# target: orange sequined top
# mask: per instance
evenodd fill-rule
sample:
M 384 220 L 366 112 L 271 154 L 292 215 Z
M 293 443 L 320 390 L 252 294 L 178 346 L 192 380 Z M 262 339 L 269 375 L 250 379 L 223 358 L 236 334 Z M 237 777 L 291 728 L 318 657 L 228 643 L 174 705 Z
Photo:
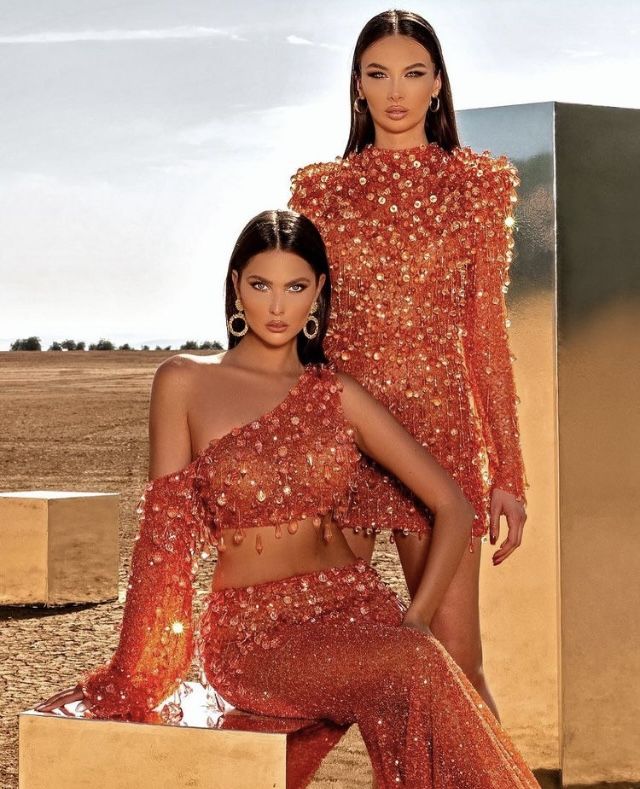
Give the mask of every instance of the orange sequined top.
M 451 155 L 434 142 L 402 150 L 379 149 L 370 145 L 335 162 L 308 165 L 293 176 L 290 207 L 311 219 L 321 232 L 329 255 L 333 289 L 332 312 L 325 350 L 335 363 L 355 378 L 383 403 L 456 479 L 476 511 L 472 534 L 484 535 L 489 527 L 490 495 L 493 487 L 509 491 L 524 503 L 527 484 L 521 454 L 512 361 L 509 351 L 505 300 L 513 245 L 513 206 L 516 201 L 517 171 L 507 158 L 455 147 Z M 427 528 L 431 513 L 400 483 L 367 458 L 359 487 L 353 499 L 360 526 L 371 532 L 382 529 L 422 532 Z
M 348 518 L 349 498 L 361 456 L 341 406 L 342 385 L 333 370 L 323 365 L 307 365 L 297 383 L 278 406 L 254 421 L 234 429 L 205 447 L 187 467 L 148 482 L 138 507 L 139 533 L 136 538 L 118 647 L 109 662 L 84 675 L 80 681 L 90 717 L 160 722 L 166 719 L 153 709 L 177 688 L 191 665 L 194 649 L 192 613 L 193 583 L 201 554 L 211 543 L 224 550 L 223 529 L 234 529 L 234 543 L 244 539 L 247 528 L 274 525 L 277 538 L 284 523 L 292 534 L 300 522 L 311 518 L 316 526 L 330 510 L 337 519 Z M 256 550 L 262 552 L 262 545 L 257 537 Z

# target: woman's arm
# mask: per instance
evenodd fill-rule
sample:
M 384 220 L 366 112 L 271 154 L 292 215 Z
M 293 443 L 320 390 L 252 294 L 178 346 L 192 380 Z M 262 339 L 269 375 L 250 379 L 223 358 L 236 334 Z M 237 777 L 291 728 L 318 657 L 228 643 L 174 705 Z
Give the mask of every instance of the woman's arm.
M 184 360 L 175 357 L 162 364 L 154 377 L 150 410 L 150 473 L 157 475 L 146 486 L 138 508 L 139 532 L 134 546 L 128 587 L 118 646 L 110 661 L 83 676 L 80 682 L 90 717 L 124 719 L 159 723 L 161 717 L 151 711 L 178 686 L 190 667 L 194 647 L 192 619 L 193 583 L 200 551 L 206 538 L 204 510 L 195 488 L 196 463 L 189 463 L 190 445 L 186 416 Z
M 389 470 L 421 499 L 435 515 L 434 531 L 424 573 L 405 618 L 405 622 L 428 626 L 444 595 L 455 573 L 468 542 L 474 515 L 473 509 L 454 480 L 422 445 L 411 436 L 389 411 L 352 378 L 344 373 L 338 373 L 342 386 L 342 402 L 345 416 L 354 429 L 356 443 L 363 452 Z
M 473 243 L 471 276 L 462 341 L 474 393 L 489 453 L 489 467 L 493 489 L 501 489 L 514 495 L 520 502 L 525 502 L 526 481 L 521 451 L 515 385 L 508 338 L 505 296 L 509 282 L 509 269 L 513 253 L 513 208 L 516 201 L 515 187 L 519 184 L 516 167 L 504 156 L 482 162 L 483 175 L 483 192 L 480 196 L 482 216 L 478 213 Z

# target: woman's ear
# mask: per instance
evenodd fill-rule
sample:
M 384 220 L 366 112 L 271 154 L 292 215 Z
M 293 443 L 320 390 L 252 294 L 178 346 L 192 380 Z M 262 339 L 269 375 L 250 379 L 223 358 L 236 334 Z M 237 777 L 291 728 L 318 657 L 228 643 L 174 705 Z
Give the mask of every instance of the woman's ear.
M 437 89 L 437 93 L 439 94 L 441 90 L 442 86 L 441 72 L 439 70 L 438 73 L 434 81 L 434 85 Z
M 318 279 L 318 282 L 315 295 L 315 299 L 317 302 L 319 298 L 326 281 L 326 274 L 321 274 Z
M 232 270 L 231 273 L 232 280 L 236 298 L 239 298 L 239 282 L 238 273 L 236 270 Z

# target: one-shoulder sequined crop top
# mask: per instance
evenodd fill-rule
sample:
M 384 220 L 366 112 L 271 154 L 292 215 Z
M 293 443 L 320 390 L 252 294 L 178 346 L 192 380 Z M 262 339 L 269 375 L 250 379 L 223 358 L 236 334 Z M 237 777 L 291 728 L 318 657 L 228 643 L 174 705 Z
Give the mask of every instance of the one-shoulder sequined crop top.
M 341 406 L 341 383 L 330 365 L 307 365 L 295 386 L 278 406 L 251 422 L 233 429 L 201 450 L 187 467 L 147 482 L 137 510 L 140 526 L 134 547 L 118 647 L 110 662 L 84 675 L 80 681 L 91 717 L 161 722 L 162 716 L 152 709 L 173 690 L 189 668 L 194 648 L 192 614 L 193 584 L 200 557 L 207 556 L 210 544 L 225 551 L 224 530 L 233 529 L 233 542 L 241 543 L 250 527 L 273 526 L 278 537 L 283 527 L 296 533 L 300 522 L 310 518 L 315 526 L 321 526 L 323 516 L 330 512 L 341 525 L 347 525 L 350 494 L 355 486 L 361 456 Z M 256 534 L 255 549 L 262 553 L 260 533 Z
M 332 368 L 322 365 L 307 365 L 299 379 L 280 404 L 254 421 L 233 429 L 220 438 L 214 439 L 182 470 L 151 481 L 146 486 L 144 501 L 151 495 L 157 500 L 153 512 L 163 512 L 168 519 L 181 517 L 173 499 L 179 489 L 192 500 L 205 527 L 209 529 L 211 542 L 221 551 L 227 548 L 221 531 L 233 528 L 233 543 L 238 544 L 245 540 L 247 528 L 272 525 L 278 538 L 284 525 L 293 534 L 301 522 L 311 517 L 316 527 L 320 525 L 322 517 L 331 510 L 338 522 L 347 518 L 349 494 L 360 456 L 353 437 L 354 431 L 345 419 L 340 400 L 341 383 Z M 263 551 L 259 534 L 256 538 L 256 551 Z

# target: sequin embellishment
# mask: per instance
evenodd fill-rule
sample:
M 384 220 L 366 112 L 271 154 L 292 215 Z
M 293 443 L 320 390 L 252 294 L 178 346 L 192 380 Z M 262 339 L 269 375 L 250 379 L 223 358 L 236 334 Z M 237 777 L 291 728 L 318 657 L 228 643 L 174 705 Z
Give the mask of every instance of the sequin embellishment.
M 434 143 L 399 151 L 370 147 L 332 163 L 312 164 L 300 169 L 292 179 L 291 208 L 308 216 L 321 231 L 330 259 L 333 290 L 331 322 L 324 349 L 339 367 L 355 377 L 380 400 L 456 479 L 476 510 L 473 533 L 481 536 L 488 530 L 491 489 L 500 487 L 525 502 L 526 480 L 520 447 L 516 394 L 508 342 L 505 298 L 513 252 L 515 188 L 519 183 L 516 168 L 505 156 L 497 157 L 458 147 L 450 154 Z M 359 522 L 352 518 L 354 528 L 425 531 L 431 513 L 400 483 L 374 463 L 363 458 L 363 473 L 353 499 Z

